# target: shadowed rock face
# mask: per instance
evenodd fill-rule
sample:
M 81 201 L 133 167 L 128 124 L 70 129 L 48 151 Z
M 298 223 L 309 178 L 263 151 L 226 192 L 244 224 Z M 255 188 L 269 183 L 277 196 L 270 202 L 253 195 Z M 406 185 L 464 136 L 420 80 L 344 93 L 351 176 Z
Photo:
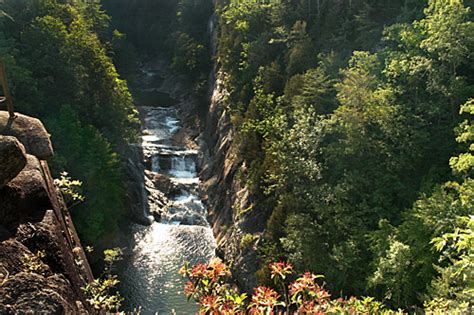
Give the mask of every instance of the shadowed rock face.
M 35 273 L 27 272 L 22 272 L 15 275 L 3 285 L 2 290 L 4 304 L 0 304 L 0 313 L 5 314 L 83 314 L 84 308 L 75 304 L 74 299 L 74 292 L 72 291 L 68 282 L 63 275 L 57 274 L 47 277 Z
M 269 213 L 253 211 L 253 198 L 247 186 L 248 168 L 246 164 L 238 154 L 238 143 L 235 139 L 235 131 L 230 115 L 226 109 L 228 92 L 225 87 L 225 73 L 219 70 L 217 65 L 213 82 L 211 98 L 206 120 L 206 128 L 200 143 L 201 149 L 204 153 L 201 157 L 201 171 L 200 176 L 202 180 L 201 189 L 205 192 L 209 211 L 210 221 L 218 241 L 218 255 L 224 258 L 224 260 L 233 262 L 231 269 L 233 275 L 239 286 L 248 292 L 252 292 L 257 283 L 256 274 L 259 268 L 259 259 L 256 251 L 261 241 L 261 237 L 265 228 Z M 249 233 L 255 237 L 254 241 L 243 248 L 241 244 L 243 237 Z
M 35 221 L 40 221 L 47 209 L 51 208 L 51 204 L 49 198 L 45 181 L 43 177 L 38 159 L 32 155 L 28 155 L 27 159 L 27 163 L 23 170 L 12 180 L 0 190 L 0 216 L 2 219 L 2 225 L 6 226 L 10 228 L 22 222 Z
M 45 160 L 53 156 L 53 150 L 49 135 L 40 120 L 17 113 L 15 118 L 10 118 L 8 112 L 4 111 L 0 111 L 0 134 L 3 135 L 16 137 L 24 146 L 27 153 L 35 156 L 41 160 Z
M 76 267 L 72 253 L 68 251 L 64 241 L 60 237 L 61 231 L 52 211 L 47 211 L 42 222 L 21 224 L 18 228 L 15 236 L 0 243 L 0 283 L 4 282 L 0 287 L 0 314 L 23 314 L 27 313 L 34 314 L 87 314 L 88 310 L 84 306 L 82 299 L 78 298 L 78 291 L 71 282 L 79 280 L 69 276 Z M 41 251 L 45 254 L 34 264 L 26 262 L 25 257 L 34 257 Z
M 17 176 L 19 172 L 23 169 L 26 164 L 27 159 L 26 154 L 24 147 L 15 137 L 7 136 L 0 136 L 0 188 L 4 187 L 8 182 Z
M 92 275 L 68 212 L 57 192 L 45 161 L 40 161 L 52 156 L 53 152 L 48 134 L 39 120 L 19 114 L 13 119 L 9 119 L 7 112 L 0 112 L 0 314 L 88 314 L 91 310 L 81 289 L 92 280 Z

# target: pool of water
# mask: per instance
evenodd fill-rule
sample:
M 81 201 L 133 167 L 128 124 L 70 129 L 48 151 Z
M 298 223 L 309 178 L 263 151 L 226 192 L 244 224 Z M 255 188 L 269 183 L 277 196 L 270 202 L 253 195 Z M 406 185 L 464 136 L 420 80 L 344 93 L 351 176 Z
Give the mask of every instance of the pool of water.
M 141 314 L 193 314 L 197 312 L 197 306 L 192 302 L 188 302 L 183 293 L 185 280 L 177 273 L 186 260 L 192 264 L 209 261 L 215 254 L 216 243 L 206 218 L 207 212 L 197 192 L 199 181 L 196 168 L 196 160 L 197 152 L 173 143 L 172 137 L 180 130 L 180 123 L 176 109 L 172 106 L 167 107 L 151 106 L 139 106 L 142 119 L 142 146 L 145 154 L 150 160 L 149 171 L 166 175 L 181 188 L 178 194 L 170 196 L 167 211 L 163 213 L 160 222 L 154 222 L 149 226 L 135 224 L 131 225 L 130 247 L 118 271 L 121 292 L 125 299 L 123 307 L 126 312 L 141 308 Z M 156 188 L 152 185 L 145 185 L 149 195 Z

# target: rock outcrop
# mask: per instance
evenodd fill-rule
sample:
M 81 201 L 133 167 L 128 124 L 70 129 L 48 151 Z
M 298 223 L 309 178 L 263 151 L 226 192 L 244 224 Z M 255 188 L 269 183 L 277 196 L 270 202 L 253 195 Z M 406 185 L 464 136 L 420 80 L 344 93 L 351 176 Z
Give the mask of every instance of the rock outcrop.
M 0 169 L 0 189 L 4 187 L 8 182 L 17 176 L 19 172 L 23 169 L 26 164 L 27 159 L 26 154 L 24 147 L 15 137 L 7 136 L 0 136 L 0 165 L 2 166 Z
M 130 145 L 126 153 L 127 158 L 126 163 L 127 176 L 126 180 L 127 192 L 127 209 L 129 209 L 129 215 L 131 219 L 145 225 L 149 225 L 151 222 L 145 215 L 148 211 L 148 201 L 145 187 L 145 183 L 144 170 L 145 172 L 143 151 L 141 145 L 137 144 L 133 145 Z
M 19 114 L 13 119 L 8 118 L 8 113 L 0 111 L 0 134 L 9 136 L 0 136 L 0 191 L 0 264 L 0 314 L 87 314 L 92 312 L 81 288 L 92 280 L 92 274 L 83 250 L 67 209 L 55 187 L 45 159 L 52 156 L 53 152 L 48 134 L 39 120 Z
M 259 267 L 256 250 L 266 223 L 267 217 L 253 210 L 252 197 L 244 182 L 247 175 L 247 168 L 244 162 L 238 155 L 238 144 L 235 137 L 236 133 L 231 121 L 230 115 L 227 111 L 226 99 L 227 94 L 224 82 L 224 73 L 215 70 L 215 80 L 213 75 L 212 94 L 206 120 L 205 130 L 199 141 L 203 154 L 200 158 L 201 177 L 202 183 L 201 188 L 205 195 L 206 204 L 209 212 L 209 218 L 218 242 L 218 255 L 228 262 L 232 261 L 232 273 L 240 287 L 250 292 L 256 286 L 256 278 L 255 274 Z
M 174 183 L 171 180 L 168 176 L 158 173 L 153 172 L 146 170 L 145 173 L 148 178 L 149 178 L 153 185 L 157 190 L 159 190 L 168 196 L 179 192 L 179 187 Z
M 17 138 L 24 146 L 27 153 L 35 156 L 41 160 L 45 160 L 53 156 L 53 150 L 49 135 L 40 120 L 17 113 L 15 117 L 11 118 L 8 113 L 4 111 L 0 111 L 0 135 L 13 136 Z
M 36 222 L 40 221 L 44 215 L 45 211 L 51 208 L 47 187 L 43 176 L 39 160 L 34 156 L 28 155 L 27 159 L 28 161 L 23 170 L 0 191 L 0 215 L 2 218 L 2 225 L 10 228 L 17 227 L 20 223 L 27 222 Z

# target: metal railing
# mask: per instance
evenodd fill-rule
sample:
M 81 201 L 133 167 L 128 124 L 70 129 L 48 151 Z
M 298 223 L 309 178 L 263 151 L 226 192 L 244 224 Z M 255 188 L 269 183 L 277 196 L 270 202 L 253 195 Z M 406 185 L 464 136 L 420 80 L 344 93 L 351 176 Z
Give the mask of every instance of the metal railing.
M 0 103 L 4 103 L 5 102 L 7 106 L 7 109 L 11 118 L 15 117 L 14 109 L 13 105 L 13 101 L 9 88 L 6 73 L 4 61 L 0 59 L 0 84 L 2 87 L 2 91 L 3 89 L 4 96 L 0 96 Z

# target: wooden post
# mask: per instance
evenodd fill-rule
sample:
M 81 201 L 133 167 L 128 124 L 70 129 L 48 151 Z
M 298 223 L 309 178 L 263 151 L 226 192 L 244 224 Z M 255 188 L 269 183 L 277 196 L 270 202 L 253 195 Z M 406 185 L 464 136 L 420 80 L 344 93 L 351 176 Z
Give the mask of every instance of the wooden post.
M 2 87 L 4 94 L 5 99 L 7 106 L 8 111 L 11 118 L 15 117 L 14 109 L 13 105 L 13 101 L 9 90 L 6 73 L 5 66 L 3 62 L 4 61 L 0 59 L 0 83 Z

